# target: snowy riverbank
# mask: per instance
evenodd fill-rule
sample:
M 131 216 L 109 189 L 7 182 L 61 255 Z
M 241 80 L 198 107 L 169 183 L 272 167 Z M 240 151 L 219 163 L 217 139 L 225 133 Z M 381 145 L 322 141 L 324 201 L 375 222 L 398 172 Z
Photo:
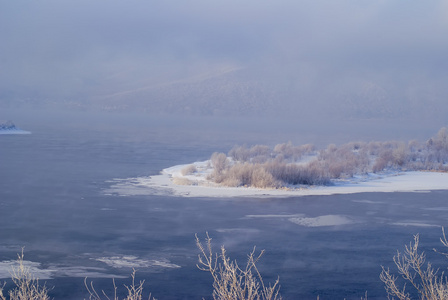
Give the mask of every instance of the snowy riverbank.
M 411 192 L 448 189 L 448 173 L 434 172 L 387 172 L 379 174 L 370 173 L 362 176 L 358 176 L 344 180 L 335 180 L 331 186 L 311 186 L 291 187 L 276 189 L 263 189 L 243 187 L 222 187 L 206 179 L 212 170 L 208 161 L 193 163 L 197 170 L 193 175 L 182 175 L 182 170 L 189 165 L 178 165 L 163 170 L 160 175 L 122 179 L 113 179 L 111 187 L 104 193 L 123 196 L 132 195 L 169 195 L 189 197 L 284 197 L 314 195 L 349 194 L 367 192 Z

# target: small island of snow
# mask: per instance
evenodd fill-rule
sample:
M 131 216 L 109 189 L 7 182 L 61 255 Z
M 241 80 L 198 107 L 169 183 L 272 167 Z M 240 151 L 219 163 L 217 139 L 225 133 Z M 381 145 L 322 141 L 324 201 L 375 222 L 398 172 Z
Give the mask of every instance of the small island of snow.
M 272 148 L 262 145 L 258 145 L 248 148 L 244 146 L 235 146 L 227 155 L 223 153 L 214 153 L 209 160 L 171 167 L 163 170 L 160 175 L 123 179 L 116 179 L 111 187 L 104 192 L 108 194 L 123 195 L 146 195 L 150 194 L 195 197 L 283 197 L 311 195 L 347 194 L 366 192 L 401 192 L 439 190 L 448 190 L 448 131 L 443 127 L 437 135 L 424 143 L 420 143 L 414 140 L 407 143 L 394 141 L 384 142 L 353 142 L 339 146 L 329 145 L 326 149 L 318 150 L 312 145 L 293 146 L 291 143 L 279 144 Z
M 192 163 L 198 170 L 197 174 L 182 175 L 182 170 L 190 165 L 178 165 L 163 170 L 160 175 L 113 180 L 111 187 L 105 190 L 105 194 L 125 196 L 146 195 L 168 195 L 186 197 L 268 197 L 287 197 L 317 195 L 348 194 L 368 192 L 411 192 L 437 190 L 448 190 L 448 172 L 429 172 L 421 171 L 395 172 L 371 173 L 342 180 L 334 180 L 332 185 L 316 185 L 308 186 L 276 188 L 230 187 L 222 186 L 211 181 L 206 178 L 213 170 L 209 167 L 210 161 Z

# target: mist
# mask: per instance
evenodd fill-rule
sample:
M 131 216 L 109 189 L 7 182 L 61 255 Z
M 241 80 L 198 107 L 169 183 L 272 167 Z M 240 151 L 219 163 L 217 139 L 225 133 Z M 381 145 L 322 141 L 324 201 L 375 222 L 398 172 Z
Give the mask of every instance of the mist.
M 140 112 L 155 115 L 190 115 L 194 116 L 298 118 L 323 123 L 330 119 L 333 124 L 349 120 L 401 120 L 409 124 L 420 123 L 422 127 L 434 122 L 433 131 L 446 124 L 448 109 L 446 102 L 448 71 L 448 6 L 443 0 L 424 3 L 417 1 L 398 2 L 380 1 L 284 1 L 270 2 L 248 1 L 223 1 L 213 2 L 192 0 L 179 2 L 145 1 L 122 2 L 118 1 L 81 1 L 5 2 L 0 5 L 0 31 L 3 45 L 0 49 L 1 72 L 0 77 L 0 109 L 21 107 L 89 111 Z

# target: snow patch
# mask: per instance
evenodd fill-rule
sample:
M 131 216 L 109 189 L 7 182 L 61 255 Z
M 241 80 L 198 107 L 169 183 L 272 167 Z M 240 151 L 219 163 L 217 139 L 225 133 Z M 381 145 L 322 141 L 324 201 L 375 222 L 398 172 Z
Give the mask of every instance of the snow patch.
M 355 223 L 352 220 L 344 216 L 338 215 L 323 215 L 325 216 L 320 216 L 312 218 L 302 217 L 304 218 L 290 218 L 289 221 L 301 226 L 312 227 L 335 226 L 346 225 Z

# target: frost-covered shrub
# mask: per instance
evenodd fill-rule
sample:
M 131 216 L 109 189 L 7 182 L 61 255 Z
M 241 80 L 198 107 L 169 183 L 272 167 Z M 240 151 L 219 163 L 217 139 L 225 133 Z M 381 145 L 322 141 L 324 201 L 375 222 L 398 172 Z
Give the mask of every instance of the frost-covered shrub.
M 318 162 L 313 162 L 305 165 L 289 164 L 277 162 L 270 162 L 272 163 L 266 164 L 266 168 L 269 173 L 272 174 L 275 179 L 284 183 L 285 184 L 293 184 L 291 185 L 304 184 L 312 185 L 321 184 L 329 184 L 329 179 L 326 173 Z
M 408 148 L 411 153 L 416 152 L 421 152 L 423 149 L 423 145 L 422 147 L 421 143 L 416 140 L 412 140 L 408 142 Z
M 239 187 L 244 185 L 239 178 L 235 177 L 227 176 L 222 176 L 219 183 L 220 183 L 225 186 L 230 187 Z
M 380 161 L 382 165 L 384 165 L 383 169 L 387 167 L 391 166 L 393 159 L 393 153 L 391 149 L 382 149 L 378 156 L 377 160 L 375 161 Z M 375 163 L 376 165 L 376 162 Z
M 312 144 L 306 144 L 299 147 L 302 149 L 302 150 L 304 154 L 310 154 L 314 152 L 315 150 L 315 146 Z
M 369 160 L 367 155 L 367 151 L 360 148 L 362 144 L 358 142 L 355 146 L 351 143 L 338 147 L 333 144 L 328 146 L 326 150 L 322 150 L 319 154 L 318 159 L 321 163 L 323 168 L 328 172 L 328 176 L 332 178 L 350 177 L 357 173 L 362 173 L 367 172 L 369 165 Z
M 250 148 L 250 157 L 265 156 L 269 156 L 272 151 L 270 147 L 265 145 L 256 145 Z
M 256 156 L 251 159 L 251 163 L 256 164 L 263 164 L 267 162 L 272 158 L 267 155 L 259 155 L 257 156 Z
M 314 150 L 314 146 L 310 144 L 305 145 L 301 146 L 293 146 L 291 142 L 287 142 L 289 143 L 278 144 L 274 147 L 273 152 L 275 156 L 283 155 L 282 156 L 283 158 L 292 162 L 299 160 L 304 154 L 312 152 Z
M 138 283 L 136 281 L 136 272 L 134 269 L 131 275 L 131 284 L 129 285 L 124 284 L 124 288 L 126 289 L 126 297 L 122 300 L 140 300 L 147 299 L 143 297 L 144 284 L 146 282 L 143 280 Z M 108 295 L 103 291 L 97 292 L 94 286 L 93 282 L 87 283 L 87 278 L 85 278 L 84 283 L 88 293 L 89 293 L 89 300 L 119 300 L 117 293 L 118 288 L 117 287 L 113 279 L 114 295 Z M 151 293 L 149 293 L 148 300 L 157 300 L 152 297 Z
M 392 161 L 394 165 L 402 167 L 408 160 L 408 152 L 404 143 L 401 144 L 399 144 L 397 148 L 395 148 L 392 152 Z
M 8 294 L 10 300 L 26 300 L 30 299 L 37 300 L 49 300 L 50 298 L 48 294 L 49 289 L 45 285 L 41 285 L 38 279 L 35 278 L 31 271 L 29 267 L 24 264 L 24 255 L 22 249 L 22 253 L 18 255 L 18 267 L 12 267 L 11 272 L 10 272 L 12 281 L 15 287 L 11 290 L 9 290 Z M 3 287 L 4 286 L 0 285 L 0 300 L 6 300 L 6 298 L 3 294 Z
M 398 271 L 399 276 L 395 275 L 389 268 L 382 267 L 382 271 L 380 275 L 380 280 L 385 284 L 385 288 L 388 295 L 388 299 L 397 299 L 401 300 L 420 299 L 425 300 L 448 299 L 448 280 L 444 273 L 433 267 L 430 262 L 426 262 L 426 254 L 419 250 L 419 235 L 414 235 L 414 241 L 405 246 L 405 250 L 402 252 L 398 251 L 393 260 Z M 448 241 L 443 229 L 443 236 L 440 240 L 444 247 L 448 247 Z M 441 253 L 447 256 L 447 254 Z
M 382 171 L 386 168 L 388 162 L 384 159 L 382 157 L 378 157 L 375 161 L 375 162 L 372 168 L 372 171 L 375 173 Z
M 174 184 L 179 185 L 192 185 L 193 183 L 193 182 L 186 178 L 180 177 L 174 177 L 172 180 Z
M 185 167 L 181 170 L 181 174 L 184 176 L 193 174 L 193 173 L 197 172 L 197 169 L 195 165 L 191 164 L 192 165 L 189 165 Z
M 439 131 L 436 136 L 430 139 L 427 143 L 428 149 L 432 154 L 433 161 L 444 164 L 448 162 L 448 129 L 444 127 L 439 130 Z
M 249 186 L 259 188 L 274 188 L 278 186 L 278 182 L 274 178 L 269 172 L 267 172 L 263 165 L 257 164 L 245 163 L 243 164 L 237 164 L 231 167 L 227 170 L 223 176 L 221 183 L 227 186 Z
M 228 165 L 228 160 L 226 154 L 216 152 L 212 154 L 211 159 L 210 159 L 215 172 L 218 174 L 220 174 Z
M 224 299 L 259 300 L 272 300 L 281 299 L 280 293 L 279 278 L 272 284 L 265 284 L 256 264 L 260 259 L 264 252 L 262 250 L 259 255 L 255 255 L 255 248 L 248 254 L 246 265 L 240 266 L 236 260 L 230 260 L 223 245 L 219 254 L 212 251 L 211 239 L 207 232 L 204 246 L 196 234 L 196 244 L 200 251 L 197 267 L 201 270 L 210 273 L 213 279 L 213 299 L 218 300 Z
M 259 188 L 274 188 L 279 186 L 279 184 L 278 183 L 270 173 L 266 171 L 266 169 L 261 166 L 254 168 L 251 175 L 251 186 L 253 186 Z
M 369 155 L 374 156 L 378 155 L 382 147 L 380 142 L 372 141 L 373 142 L 369 142 L 366 146 L 367 150 Z
M 241 162 L 245 162 L 249 160 L 250 158 L 250 149 L 243 145 L 244 146 L 235 146 L 229 151 L 229 155 L 234 161 Z
M 314 161 L 301 168 L 300 173 L 301 173 L 300 184 L 315 185 L 326 185 L 330 183 L 330 178 L 327 173 L 318 162 Z
M 250 185 L 251 169 L 252 165 L 251 164 L 246 162 L 247 163 L 240 164 L 236 164 L 227 170 L 225 177 L 226 179 L 223 181 L 229 180 L 232 182 L 238 182 L 238 186 L 241 186 Z
M 345 173 L 346 169 L 347 166 L 341 162 L 336 162 L 334 163 L 329 165 L 328 167 L 328 171 L 329 175 L 333 178 L 339 178 Z

